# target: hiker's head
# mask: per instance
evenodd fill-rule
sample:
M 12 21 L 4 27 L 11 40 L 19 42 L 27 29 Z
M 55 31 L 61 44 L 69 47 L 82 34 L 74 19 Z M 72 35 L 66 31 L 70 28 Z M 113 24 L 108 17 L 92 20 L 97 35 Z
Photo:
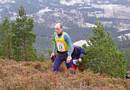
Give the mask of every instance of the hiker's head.
M 57 34 L 61 34 L 63 31 L 63 25 L 62 27 L 61 23 L 57 23 L 55 26 L 55 31 Z

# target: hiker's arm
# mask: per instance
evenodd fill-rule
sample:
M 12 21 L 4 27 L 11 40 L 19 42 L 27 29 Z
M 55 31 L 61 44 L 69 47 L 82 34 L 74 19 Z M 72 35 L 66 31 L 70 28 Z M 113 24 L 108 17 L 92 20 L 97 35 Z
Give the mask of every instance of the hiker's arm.
M 73 51 L 73 46 L 72 41 L 69 35 L 67 33 L 64 37 L 66 42 L 67 42 L 67 43 L 69 47 L 68 52 L 68 56 L 70 56 L 70 58 Z
M 56 49 L 56 43 L 54 39 L 53 49 L 53 53 L 55 53 Z
M 80 55 L 78 61 L 81 62 L 82 62 L 82 59 L 85 54 L 85 50 L 82 48 L 80 48 Z
M 53 50 L 54 54 L 57 48 L 56 47 L 56 40 L 55 42 L 56 33 L 54 33 L 53 38 Z
M 56 33 L 54 33 L 53 40 L 53 48 L 52 52 L 51 57 L 54 56 L 56 49 L 56 43 L 55 39 Z
M 82 58 L 85 54 L 85 50 L 82 48 L 80 48 L 80 58 Z

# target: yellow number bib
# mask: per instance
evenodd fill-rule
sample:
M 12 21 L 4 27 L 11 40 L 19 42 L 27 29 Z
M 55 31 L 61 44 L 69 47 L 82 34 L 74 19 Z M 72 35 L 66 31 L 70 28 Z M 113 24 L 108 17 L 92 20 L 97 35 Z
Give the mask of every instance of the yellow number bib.
M 63 31 L 63 35 L 60 37 L 59 37 L 56 35 L 55 41 L 56 39 L 56 44 L 58 51 L 62 52 L 67 51 L 68 51 L 68 46 L 64 39 L 64 37 L 65 33 Z
M 63 51 L 65 51 L 65 48 L 63 43 L 62 42 L 58 42 L 57 44 L 58 50 L 62 52 Z

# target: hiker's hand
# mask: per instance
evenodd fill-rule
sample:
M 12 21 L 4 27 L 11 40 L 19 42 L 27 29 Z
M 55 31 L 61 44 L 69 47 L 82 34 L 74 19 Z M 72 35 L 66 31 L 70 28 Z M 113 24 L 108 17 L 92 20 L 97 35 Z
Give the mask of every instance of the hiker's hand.
M 82 59 L 80 58 L 77 60 L 80 62 L 82 62 Z
M 66 61 L 68 64 L 71 60 L 72 59 L 71 56 L 68 56 Z
M 55 54 L 53 51 L 51 54 L 51 56 L 52 58 Z

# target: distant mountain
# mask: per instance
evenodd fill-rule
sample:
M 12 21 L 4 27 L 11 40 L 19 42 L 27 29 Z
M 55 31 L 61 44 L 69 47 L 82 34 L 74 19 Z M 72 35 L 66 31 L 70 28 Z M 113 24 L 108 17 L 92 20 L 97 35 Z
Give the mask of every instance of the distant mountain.
M 130 19 L 129 15 L 130 11 L 130 0 L 0 0 L 0 21 L 1 21 L 5 18 L 3 17 L 8 17 L 12 20 L 15 20 L 17 13 L 18 9 L 20 6 L 24 6 L 27 12 L 27 15 L 33 17 L 35 22 L 34 32 L 35 31 L 37 35 L 37 40 L 35 45 L 37 49 L 38 53 L 41 53 L 46 49 L 50 47 L 50 40 L 51 36 L 53 33 L 54 26 L 56 22 L 60 22 L 63 23 L 65 31 L 67 31 L 70 35 L 71 36 L 73 41 L 76 41 L 86 39 L 90 36 L 91 32 L 91 27 L 93 27 L 96 21 L 96 18 L 100 18 L 99 19 L 105 26 L 106 30 L 112 34 L 114 40 L 116 40 L 121 39 L 122 35 L 125 35 L 130 36 Z

